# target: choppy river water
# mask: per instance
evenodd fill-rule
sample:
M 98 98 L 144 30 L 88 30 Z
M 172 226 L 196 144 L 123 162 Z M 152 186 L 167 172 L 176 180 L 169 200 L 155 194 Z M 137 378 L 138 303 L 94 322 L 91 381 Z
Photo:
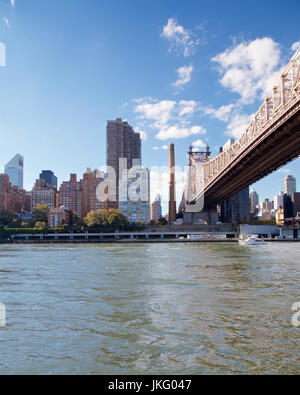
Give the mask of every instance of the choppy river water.
M 0 302 L 5 303 L 7 312 L 7 326 L 0 328 L 0 374 L 232 374 L 288 374 L 300 373 L 300 329 L 292 325 L 292 305 L 300 300 L 300 274 L 299 243 L 272 243 L 264 246 L 244 247 L 234 244 L 170 244 L 34 245 L 0 245 Z

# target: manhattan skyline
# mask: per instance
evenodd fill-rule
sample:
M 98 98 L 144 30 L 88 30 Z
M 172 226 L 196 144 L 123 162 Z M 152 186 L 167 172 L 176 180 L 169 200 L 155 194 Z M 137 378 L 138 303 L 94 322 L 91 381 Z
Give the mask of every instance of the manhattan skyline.
M 176 164 L 182 168 L 187 165 L 187 153 L 189 145 L 193 144 L 199 148 L 209 145 L 214 157 L 220 147 L 231 137 L 236 137 L 244 131 L 252 114 L 256 112 L 278 72 L 290 59 L 300 42 L 300 35 L 295 30 L 300 9 L 298 1 L 288 1 L 284 4 L 267 1 L 262 4 L 255 1 L 248 5 L 233 1 L 224 2 L 214 1 L 209 3 L 188 1 L 183 4 L 178 1 L 166 1 L 162 5 L 146 1 L 140 2 L 101 1 L 100 3 L 90 0 L 39 2 L 31 0 L 11 2 L 7 0 L 0 3 L 0 42 L 6 46 L 6 67 L 0 67 L 0 79 L 1 85 L 0 108 L 2 139 L 0 154 L 0 173 L 5 165 L 17 152 L 24 156 L 24 187 L 29 191 L 42 169 L 52 169 L 59 179 L 59 184 L 68 178 L 70 173 L 82 174 L 87 167 L 96 168 L 105 165 L 106 119 L 124 118 L 143 138 L 143 165 L 148 168 L 168 165 L 168 144 L 175 142 Z M 263 197 L 272 198 L 281 191 L 285 175 L 298 176 L 300 163 L 298 159 L 252 186 Z M 288 7 L 293 10 L 289 25 L 280 26 L 283 10 Z M 151 188 L 152 196 L 160 192 L 152 182 Z

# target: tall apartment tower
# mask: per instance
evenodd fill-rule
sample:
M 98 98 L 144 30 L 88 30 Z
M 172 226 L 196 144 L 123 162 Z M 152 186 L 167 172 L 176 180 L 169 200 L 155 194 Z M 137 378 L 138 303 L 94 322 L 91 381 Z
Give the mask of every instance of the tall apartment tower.
M 259 196 L 257 192 L 253 189 L 251 189 L 250 194 L 250 212 L 251 214 L 255 214 L 258 210 L 259 202 Z
M 122 177 L 119 182 L 120 186 L 119 193 L 119 209 L 127 218 L 130 223 L 141 223 L 146 224 L 150 223 L 150 174 L 149 170 L 140 166 L 139 160 L 133 160 L 133 167 L 129 170 L 124 167 L 127 159 L 123 159 L 124 165 L 121 164 L 121 171 Z
M 109 208 L 118 208 L 119 196 L 119 185 L 120 171 L 119 162 L 120 158 L 127 158 L 127 169 L 132 168 L 134 163 L 138 160 L 141 166 L 141 141 L 140 134 L 135 132 L 131 126 L 120 118 L 115 120 L 107 121 L 107 149 L 106 153 L 107 161 L 107 167 L 114 169 L 116 180 L 114 180 L 108 169 L 108 182 L 110 190 L 110 194 L 111 198 L 108 204 Z
M 293 176 L 289 175 L 285 177 L 284 182 L 284 193 L 292 197 L 292 194 L 296 192 L 296 180 Z
M 280 209 L 281 208 L 283 208 L 283 200 L 284 192 L 281 191 L 280 194 L 274 197 L 274 208 L 276 211 Z
M 10 182 L 12 186 L 16 186 L 21 190 L 23 190 L 23 176 L 24 158 L 20 154 L 16 154 L 5 166 L 5 172 L 9 177 Z

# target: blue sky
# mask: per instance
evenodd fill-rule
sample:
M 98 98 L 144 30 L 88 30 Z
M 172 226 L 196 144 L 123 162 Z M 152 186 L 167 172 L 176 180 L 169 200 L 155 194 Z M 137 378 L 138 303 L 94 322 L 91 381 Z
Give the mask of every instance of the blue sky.
M 249 118 L 258 108 L 281 67 L 288 62 L 300 41 L 299 20 L 300 0 L 275 1 L 201 0 L 151 0 L 0 0 L 0 40 L 6 47 L 6 67 L 0 67 L 0 128 L 1 132 L 0 169 L 18 152 L 25 156 L 25 187 L 30 190 L 41 169 L 52 169 L 62 183 L 72 171 L 81 175 L 87 167 L 95 168 L 105 165 L 105 121 L 121 116 L 143 134 L 143 164 L 148 167 L 168 165 L 168 152 L 165 148 L 171 142 L 175 142 L 177 163 L 182 169 L 187 163 L 186 151 L 191 143 L 201 146 L 208 143 L 214 153 L 232 136 L 237 137 L 247 125 Z M 298 175 L 300 163 L 298 159 L 279 171 L 254 185 L 261 198 L 272 197 L 283 188 L 283 179 L 286 174 Z M 154 182 L 152 196 L 164 187 Z

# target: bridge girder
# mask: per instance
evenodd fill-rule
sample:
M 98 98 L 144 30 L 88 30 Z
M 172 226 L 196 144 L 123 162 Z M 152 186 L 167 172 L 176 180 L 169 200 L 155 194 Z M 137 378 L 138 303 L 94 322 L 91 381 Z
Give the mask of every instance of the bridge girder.
M 238 141 L 216 157 L 203 164 L 192 163 L 192 167 L 197 168 L 197 172 L 190 171 L 187 184 L 193 187 L 189 189 L 197 192 L 186 198 L 189 205 L 193 205 L 204 196 L 204 209 L 209 209 L 279 168 L 300 155 L 300 48 L 282 73 L 280 78 L 256 114 L 245 132 Z M 191 175 L 197 173 L 198 177 L 191 180 Z M 197 184 L 199 178 L 201 172 L 204 178 Z

